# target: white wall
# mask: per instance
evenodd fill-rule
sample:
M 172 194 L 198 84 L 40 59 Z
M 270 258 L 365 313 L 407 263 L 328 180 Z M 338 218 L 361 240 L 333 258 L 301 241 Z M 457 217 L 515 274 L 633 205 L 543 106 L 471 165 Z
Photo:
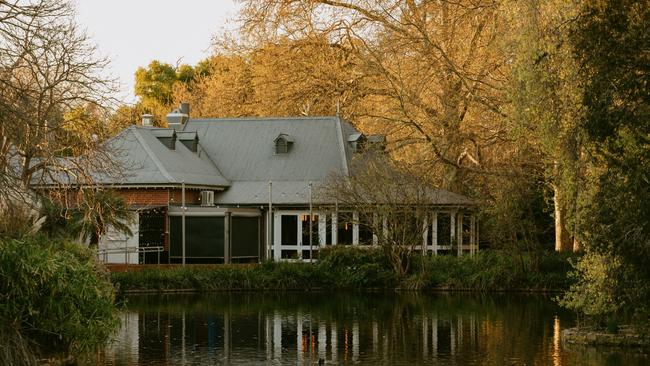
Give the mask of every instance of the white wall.
M 139 255 L 135 251 L 125 254 L 124 249 L 131 250 L 136 250 L 139 245 L 139 218 L 137 210 L 131 212 L 130 228 L 132 232 L 131 236 L 116 231 L 113 227 L 109 227 L 106 234 L 101 237 L 98 244 L 98 250 L 110 250 L 109 254 L 103 255 L 100 254 L 99 259 L 107 263 L 113 263 L 122 264 L 126 263 L 131 264 L 139 264 Z

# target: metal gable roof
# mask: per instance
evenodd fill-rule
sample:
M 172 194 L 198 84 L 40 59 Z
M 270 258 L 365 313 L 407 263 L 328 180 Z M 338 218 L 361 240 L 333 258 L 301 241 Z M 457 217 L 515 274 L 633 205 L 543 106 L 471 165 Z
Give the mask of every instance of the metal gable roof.
M 175 149 L 171 150 L 158 140 L 158 137 L 165 137 L 173 135 L 173 130 L 135 126 L 131 126 L 120 134 L 109 141 L 107 146 L 115 152 L 114 157 L 124 170 L 122 176 L 118 179 L 106 176 L 98 175 L 96 181 L 100 184 L 116 184 L 141 185 L 164 184 L 179 184 L 183 182 L 190 185 L 226 187 L 231 183 L 225 178 L 207 154 L 201 150 L 196 153 L 192 152 L 183 144 L 176 144 Z
M 197 119 L 190 120 L 185 126 L 184 131 L 196 131 L 205 150 L 215 161 L 221 172 L 232 181 L 286 181 L 303 182 L 323 180 L 332 173 L 347 174 L 347 155 L 341 142 L 341 137 L 337 126 L 339 119 L 335 117 L 301 117 L 303 118 Z M 274 154 L 274 140 L 281 134 L 289 134 L 294 140 L 292 150 L 286 154 Z
M 357 169 L 349 143 L 350 136 L 358 137 L 361 133 L 349 123 L 336 117 L 295 117 L 291 118 L 249 118 L 191 119 L 179 130 L 138 126 L 131 126 L 107 143 L 109 148 L 115 152 L 115 158 L 124 168 L 124 174 L 119 178 L 98 174 L 96 182 L 100 184 L 123 185 L 177 185 L 183 182 L 193 186 L 227 188 L 214 197 L 217 204 L 266 204 L 268 200 L 268 182 L 273 181 L 273 202 L 277 204 L 288 204 L 303 205 L 309 201 L 309 181 L 316 190 L 334 175 L 348 176 Z M 467 197 L 431 188 L 430 192 L 439 204 L 473 204 Z M 171 150 L 158 139 L 175 137 L 179 140 L 199 139 L 198 152 L 192 152 L 182 143 L 176 143 L 175 149 Z M 275 139 L 282 135 L 288 135 L 293 141 L 293 147 L 287 154 L 275 154 Z

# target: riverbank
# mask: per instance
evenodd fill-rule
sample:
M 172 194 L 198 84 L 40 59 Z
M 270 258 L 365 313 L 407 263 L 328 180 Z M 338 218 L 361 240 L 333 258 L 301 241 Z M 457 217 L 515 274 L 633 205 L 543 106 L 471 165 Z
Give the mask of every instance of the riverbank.
M 635 348 L 650 349 L 650 339 L 636 332 L 632 326 L 621 326 L 617 333 L 608 333 L 601 330 L 588 328 L 569 328 L 562 331 L 562 341 L 571 344 L 582 345 L 620 347 L 630 347 Z
M 566 274 L 571 269 L 567 256 L 553 253 L 543 256 L 534 267 L 530 257 L 514 258 L 506 253 L 497 251 L 486 251 L 472 257 L 439 256 L 423 257 L 414 257 L 409 271 L 401 278 L 396 277 L 383 253 L 377 250 L 350 248 L 337 248 L 321 252 L 321 259 L 315 264 L 266 262 L 258 265 L 229 265 L 146 268 L 136 271 L 111 273 L 111 279 L 119 292 L 157 292 L 245 290 L 385 290 L 389 289 L 467 291 L 528 291 L 543 292 L 563 291 L 570 285 Z

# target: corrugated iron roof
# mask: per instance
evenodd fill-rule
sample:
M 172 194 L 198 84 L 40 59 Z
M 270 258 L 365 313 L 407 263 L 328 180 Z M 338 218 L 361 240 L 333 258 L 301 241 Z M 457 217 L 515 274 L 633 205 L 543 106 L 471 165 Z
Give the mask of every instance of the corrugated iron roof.
M 211 186 L 224 187 L 230 185 L 229 181 L 225 178 L 207 154 L 200 150 L 195 153 L 191 151 L 183 144 L 176 144 L 174 150 L 168 149 L 157 137 L 170 137 L 174 130 L 135 126 L 131 126 L 119 135 L 108 142 L 109 148 L 115 151 L 115 158 L 124 169 L 123 176 L 118 183 L 114 178 L 99 175 L 96 179 L 96 184 L 179 184 L 183 182 L 190 185 Z
M 302 118 L 266 118 L 244 119 L 192 119 L 186 125 L 183 131 L 197 131 L 201 145 L 215 162 L 221 172 L 232 181 L 318 181 L 323 180 L 332 173 L 347 173 L 347 155 L 336 127 L 339 122 L 337 117 L 306 117 Z M 286 154 L 275 154 L 274 141 L 281 134 L 290 134 L 294 141 L 290 152 Z
M 176 130 L 177 138 L 184 140 L 199 136 L 198 152 L 194 153 L 181 143 L 176 144 L 175 150 L 171 150 L 158 140 L 159 136 L 165 138 L 174 136 L 174 130 L 139 126 L 132 126 L 108 142 L 116 153 L 116 158 L 125 168 L 124 177 L 117 183 L 114 178 L 98 177 L 98 183 L 118 185 L 159 185 L 184 183 L 204 187 L 223 187 L 227 189 L 215 196 L 215 204 L 268 204 L 268 182 L 273 181 L 273 204 L 303 205 L 309 202 L 309 182 L 313 182 L 313 189 L 316 190 L 333 175 L 349 176 L 353 152 L 348 144 L 349 136 L 361 134 L 351 124 L 336 117 L 296 117 L 292 118 L 249 118 L 193 119 L 188 121 L 181 130 Z M 471 200 L 463 196 L 432 188 L 431 193 L 435 193 L 439 204 L 472 204 Z M 293 140 L 293 148 L 287 154 L 276 154 L 274 141 L 280 134 L 289 134 Z

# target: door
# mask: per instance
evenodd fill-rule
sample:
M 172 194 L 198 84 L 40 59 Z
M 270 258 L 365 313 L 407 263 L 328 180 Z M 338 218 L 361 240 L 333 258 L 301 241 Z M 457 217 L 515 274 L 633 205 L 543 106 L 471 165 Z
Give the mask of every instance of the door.
M 315 259 L 319 246 L 320 239 L 319 234 L 319 218 L 318 214 L 313 214 L 311 220 L 311 247 L 310 244 L 310 223 L 309 212 L 299 211 L 281 211 L 274 214 L 274 237 L 273 256 L 275 260 L 288 259 L 296 259 L 309 260 L 311 254 Z

